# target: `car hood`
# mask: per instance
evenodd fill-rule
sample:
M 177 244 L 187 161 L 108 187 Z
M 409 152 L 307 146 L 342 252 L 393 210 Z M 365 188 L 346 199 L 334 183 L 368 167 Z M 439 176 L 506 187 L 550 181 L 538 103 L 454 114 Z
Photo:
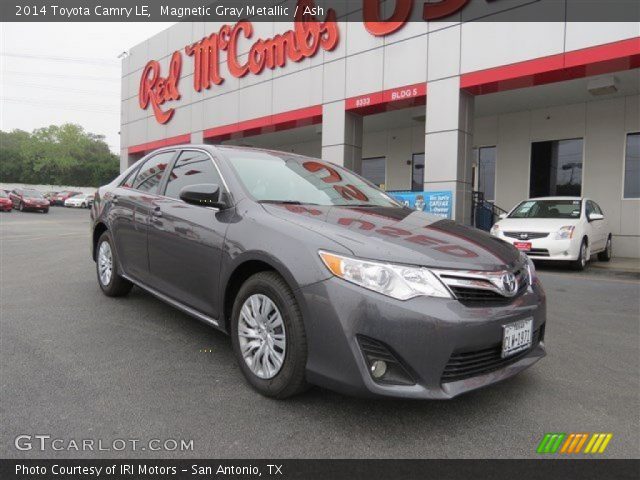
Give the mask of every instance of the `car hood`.
M 479 230 L 463 226 L 452 221 L 407 208 L 395 207 L 351 207 L 274 204 L 262 204 L 263 208 L 270 214 L 294 223 L 333 240 L 349 250 L 358 257 L 389 262 L 443 268 L 492 271 L 512 267 L 519 261 L 519 252 L 510 245 Z
M 555 218 L 551 219 L 513 218 L 506 218 L 501 220 L 497 223 L 502 231 L 527 232 L 541 232 L 550 233 L 558 231 L 562 226 L 574 226 L 579 223 L 579 219 L 559 219 Z

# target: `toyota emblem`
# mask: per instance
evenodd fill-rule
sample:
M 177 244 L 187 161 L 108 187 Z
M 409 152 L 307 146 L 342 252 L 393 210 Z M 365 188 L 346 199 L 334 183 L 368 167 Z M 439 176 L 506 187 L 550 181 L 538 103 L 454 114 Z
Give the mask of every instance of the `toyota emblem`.
M 511 296 L 515 294 L 517 287 L 517 281 L 515 275 L 510 272 L 506 272 L 501 278 L 502 284 L 502 288 L 504 292 L 507 296 Z

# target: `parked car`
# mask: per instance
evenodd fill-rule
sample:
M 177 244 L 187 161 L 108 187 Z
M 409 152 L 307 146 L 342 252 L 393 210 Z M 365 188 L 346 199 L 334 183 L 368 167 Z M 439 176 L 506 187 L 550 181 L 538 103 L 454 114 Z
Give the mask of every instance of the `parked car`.
M 533 259 L 569 262 L 572 267 L 578 270 L 584 269 L 593 254 L 597 254 L 600 261 L 609 261 L 612 256 L 612 234 L 607 219 L 599 205 L 591 199 L 575 197 L 546 197 L 531 199 L 521 202 L 492 227 L 491 234 L 512 244 Z
M 445 399 L 501 381 L 532 365 L 545 355 L 546 299 L 532 262 L 511 245 L 493 238 L 487 233 L 405 207 L 362 178 L 341 167 L 319 160 L 287 153 L 230 146 L 190 145 L 164 148 L 147 155 L 106 186 L 99 187 L 91 213 L 93 231 L 91 249 L 100 288 L 108 296 L 126 295 L 135 284 L 175 307 L 216 328 L 229 333 L 240 369 L 250 384 L 263 395 L 286 398 L 313 384 L 352 394 L 392 397 Z
M 21 211 L 34 210 L 40 211 L 47 214 L 49 210 L 49 203 L 40 192 L 32 189 L 15 189 L 10 193 L 10 198 L 12 202 L 13 208 L 17 209 Z
M 52 197 L 52 201 L 51 205 L 64 205 L 64 203 L 67 199 L 71 197 L 79 194 L 83 192 L 75 191 L 61 191 L 56 194 Z
M 65 200 L 64 205 L 66 207 L 90 208 L 93 202 L 93 194 L 79 194 L 71 197 Z
M 2 211 L 11 212 L 12 208 L 12 202 L 8 195 L 4 190 L 0 190 L 0 211 Z
M 53 205 L 54 199 L 53 197 L 59 193 L 55 191 L 50 191 L 52 192 L 46 192 L 42 195 L 49 201 L 50 205 Z

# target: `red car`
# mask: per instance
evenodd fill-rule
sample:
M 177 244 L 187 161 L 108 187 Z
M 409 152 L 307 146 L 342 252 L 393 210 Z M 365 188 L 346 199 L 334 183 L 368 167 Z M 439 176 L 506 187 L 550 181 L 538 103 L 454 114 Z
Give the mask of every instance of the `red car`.
M 51 197 L 50 200 L 51 205 L 60 205 L 64 206 L 64 202 L 69 198 L 78 194 L 82 193 L 83 192 L 75 191 L 61 191 Z
M 48 213 L 49 209 L 49 201 L 39 192 L 35 190 L 25 189 L 14 189 L 9 196 L 12 202 L 14 208 L 21 210 L 19 211 L 34 210 L 41 211 L 44 213 Z
M 5 211 L 10 212 L 12 209 L 12 202 L 8 195 L 4 190 L 0 190 L 0 211 Z

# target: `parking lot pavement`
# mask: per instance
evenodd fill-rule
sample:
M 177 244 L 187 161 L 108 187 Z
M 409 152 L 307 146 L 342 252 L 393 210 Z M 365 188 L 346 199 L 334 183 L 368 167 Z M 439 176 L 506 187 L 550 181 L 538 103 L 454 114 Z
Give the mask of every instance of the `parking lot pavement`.
M 56 207 L 49 214 L 21 213 L 0 214 L 0 458 L 56 457 L 155 458 L 167 457 L 286 458 L 310 457 L 373 458 L 535 457 L 536 446 L 546 432 L 613 432 L 605 457 L 638 457 L 640 400 L 639 337 L 640 283 L 634 280 L 593 276 L 555 269 L 540 274 L 548 295 L 547 357 L 523 374 L 498 385 L 445 402 L 354 399 L 317 388 L 287 401 L 268 400 L 249 389 L 236 365 L 228 338 L 135 288 L 127 298 L 108 299 L 99 290 L 88 248 L 88 211 Z M 113 439 L 193 439 L 192 452 L 112 451 L 17 451 L 13 441 L 19 434 L 46 434 L 66 440 L 101 439 L 110 447 Z

